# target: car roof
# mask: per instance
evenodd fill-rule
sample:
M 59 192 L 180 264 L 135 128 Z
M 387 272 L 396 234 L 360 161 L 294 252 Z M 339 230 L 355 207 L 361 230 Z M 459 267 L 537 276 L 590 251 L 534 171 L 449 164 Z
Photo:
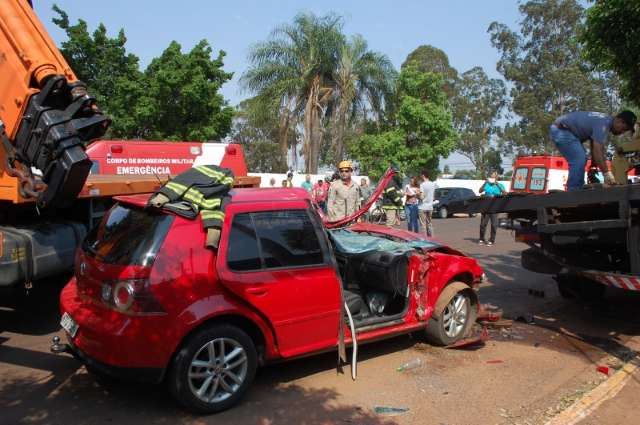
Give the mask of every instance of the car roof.
M 249 202 L 277 202 L 297 200 L 310 200 L 310 197 L 306 190 L 301 188 L 238 188 L 230 190 L 231 200 L 232 203 Z M 141 207 L 145 207 L 152 194 L 146 193 L 147 194 L 127 195 L 114 197 L 115 200 Z

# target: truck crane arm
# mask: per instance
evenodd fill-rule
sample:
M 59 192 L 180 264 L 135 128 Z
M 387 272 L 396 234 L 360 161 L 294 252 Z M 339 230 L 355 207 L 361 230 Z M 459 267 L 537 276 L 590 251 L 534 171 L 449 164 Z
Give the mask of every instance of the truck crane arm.
M 39 208 L 66 205 L 75 199 L 84 185 L 90 170 L 91 162 L 85 153 L 86 143 L 105 134 L 111 120 L 98 109 L 95 98 L 89 95 L 85 84 L 79 81 L 33 11 L 28 0 L 0 0 L 0 140 L 0 173 L 19 180 L 21 195 L 26 198 L 35 198 Z M 32 173 L 32 166 L 43 174 L 39 177 Z

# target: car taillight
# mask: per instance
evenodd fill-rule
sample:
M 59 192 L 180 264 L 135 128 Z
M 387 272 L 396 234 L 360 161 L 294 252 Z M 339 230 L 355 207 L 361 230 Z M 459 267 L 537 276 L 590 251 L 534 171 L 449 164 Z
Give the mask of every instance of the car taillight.
M 136 315 L 155 314 L 166 314 L 165 310 L 160 304 L 151 291 L 149 282 L 145 279 L 129 279 L 127 280 L 120 280 L 103 283 L 101 291 L 101 298 L 109 307 L 123 313 Z

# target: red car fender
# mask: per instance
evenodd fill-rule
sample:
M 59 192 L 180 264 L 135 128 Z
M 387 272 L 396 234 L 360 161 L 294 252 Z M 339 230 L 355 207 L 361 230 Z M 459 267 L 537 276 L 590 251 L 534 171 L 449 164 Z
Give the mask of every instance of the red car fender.
M 433 315 L 436 310 L 436 305 L 446 286 L 455 279 L 463 282 L 472 288 L 477 284 L 476 279 L 482 272 L 480 268 L 474 260 L 463 257 L 454 256 L 442 253 L 435 252 L 428 255 L 431 257 L 431 266 L 428 277 L 429 295 L 428 306 Z M 465 276 L 465 278 L 456 278 L 456 276 Z M 469 282 L 468 276 L 472 279 Z
M 261 333 L 265 343 L 265 358 L 270 359 L 275 358 L 280 356 L 274 339 L 274 333 L 270 325 L 259 315 L 250 308 L 222 294 L 215 294 L 192 303 L 187 308 L 177 315 L 177 319 L 176 327 L 182 329 L 183 340 L 196 329 L 208 321 L 218 318 L 233 316 L 250 321 L 254 325 L 258 328 Z M 183 342 L 179 341 L 178 345 Z M 175 346 L 174 351 L 178 348 Z

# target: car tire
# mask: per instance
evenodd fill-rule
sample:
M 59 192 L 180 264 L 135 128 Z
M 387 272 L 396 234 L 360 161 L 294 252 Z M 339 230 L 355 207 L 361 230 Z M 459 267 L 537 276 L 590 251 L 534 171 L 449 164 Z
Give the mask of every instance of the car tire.
M 192 412 L 202 414 L 216 413 L 230 408 L 241 400 L 254 378 L 257 367 L 257 352 L 252 340 L 241 328 L 223 323 L 203 328 L 190 336 L 175 355 L 168 377 L 169 389 L 178 402 Z
M 446 219 L 448 216 L 448 211 L 446 207 L 441 207 L 440 209 L 439 207 L 438 214 L 439 218 Z
M 477 214 L 475 213 L 471 213 L 470 212 L 469 217 L 472 218 L 476 217 Z
M 454 343 L 465 337 L 473 325 L 474 318 L 472 300 L 468 293 L 469 289 L 465 289 L 456 293 L 447 304 L 442 312 L 437 318 L 432 316 L 430 319 L 425 332 L 426 339 L 432 344 L 442 346 L 446 346 Z

